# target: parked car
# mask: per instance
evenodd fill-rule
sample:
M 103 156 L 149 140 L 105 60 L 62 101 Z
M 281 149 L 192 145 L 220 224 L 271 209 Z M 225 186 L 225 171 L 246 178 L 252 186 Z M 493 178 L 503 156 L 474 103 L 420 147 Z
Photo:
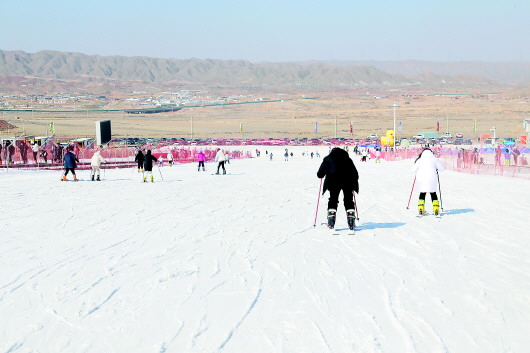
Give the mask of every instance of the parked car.
M 378 140 L 378 135 L 374 133 L 375 134 L 372 134 L 366 137 L 368 138 L 365 139 L 370 140 Z
M 452 134 L 448 132 L 447 132 L 441 137 L 443 137 L 447 139 L 452 139 Z
M 456 138 L 462 139 L 464 137 L 462 133 L 456 133 L 455 135 L 455 139 Z

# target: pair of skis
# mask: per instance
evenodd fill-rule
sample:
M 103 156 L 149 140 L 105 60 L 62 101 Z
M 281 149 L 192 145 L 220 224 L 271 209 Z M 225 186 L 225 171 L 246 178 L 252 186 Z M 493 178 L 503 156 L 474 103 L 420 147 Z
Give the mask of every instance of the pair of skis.
M 344 234 L 343 231 L 344 231 L 348 232 L 345 234 L 350 235 L 355 235 L 355 225 L 353 229 L 345 228 L 334 228 L 336 227 L 330 228 L 327 223 L 324 222 L 320 224 L 332 233 L 331 234 L 335 235 L 339 235 Z

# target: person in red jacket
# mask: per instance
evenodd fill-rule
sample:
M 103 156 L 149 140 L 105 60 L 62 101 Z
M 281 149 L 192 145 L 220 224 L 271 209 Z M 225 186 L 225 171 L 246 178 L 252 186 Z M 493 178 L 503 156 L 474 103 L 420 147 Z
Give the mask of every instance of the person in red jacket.
M 201 151 L 200 151 L 197 156 L 198 162 L 198 172 L 202 166 L 203 171 L 205 171 L 205 167 L 204 163 L 206 159 L 206 158 L 205 154 Z

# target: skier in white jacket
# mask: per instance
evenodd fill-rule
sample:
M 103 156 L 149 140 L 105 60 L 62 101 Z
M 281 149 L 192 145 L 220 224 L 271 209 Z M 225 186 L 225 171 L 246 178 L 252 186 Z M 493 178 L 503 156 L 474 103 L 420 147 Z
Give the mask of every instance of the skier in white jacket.
M 425 203 L 426 193 L 430 193 L 433 206 L 433 213 L 438 216 L 439 212 L 439 200 L 436 192 L 438 189 L 438 171 L 442 171 L 444 168 L 440 161 L 435 156 L 431 149 L 425 148 L 420 154 L 416 160 L 412 170 L 416 175 L 415 181 L 416 189 L 419 192 L 418 211 L 421 216 L 425 213 Z
M 91 166 L 92 170 L 91 173 L 91 180 L 94 181 L 95 174 L 96 176 L 97 174 L 97 181 L 100 181 L 100 169 L 101 163 L 106 163 L 105 159 L 101 156 L 100 151 L 96 151 L 91 159 Z
M 215 162 L 218 162 L 218 165 L 216 174 L 219 174 L 219 169 L 222 168 L 223 170 L 223 174 L 226 174 L 225 165 L 224 167 L 225 161 L 225 156 L 223 152 L 219 147 L 217 150 L 217 151 L 215 159 Z

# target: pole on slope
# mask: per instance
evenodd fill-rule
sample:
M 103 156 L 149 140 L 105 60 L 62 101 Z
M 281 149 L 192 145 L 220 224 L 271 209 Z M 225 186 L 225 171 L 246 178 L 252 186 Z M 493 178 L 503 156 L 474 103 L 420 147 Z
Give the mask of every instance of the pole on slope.
M 323 180 L 321 177 L 320 182 L 320 184 L 319 189 L 317 203 L 314 222 L 313 228 L 314 227 L 315 229 L 316 225 L 317 217 L 318 213 L 319 205 L 320 198 L 322 185 Z
M 436 170 L 437 174 L 438 182 L 440 197 L 440 208 L 443 212 L 443 206 L 441 190 L 441 185 L 440 183 L 438 170 Z
M 356 217 L 357 221 L 359 221 L 359 215 L 357 201 L 356 203 L 355 191 L 353 191 L 354 205 L 355 203 Z
M 408 202 L 407 209 L 409 209 L 411 198 L 413 191 L 416 179 L 416 176 L 415 176 L 412 186 Z

